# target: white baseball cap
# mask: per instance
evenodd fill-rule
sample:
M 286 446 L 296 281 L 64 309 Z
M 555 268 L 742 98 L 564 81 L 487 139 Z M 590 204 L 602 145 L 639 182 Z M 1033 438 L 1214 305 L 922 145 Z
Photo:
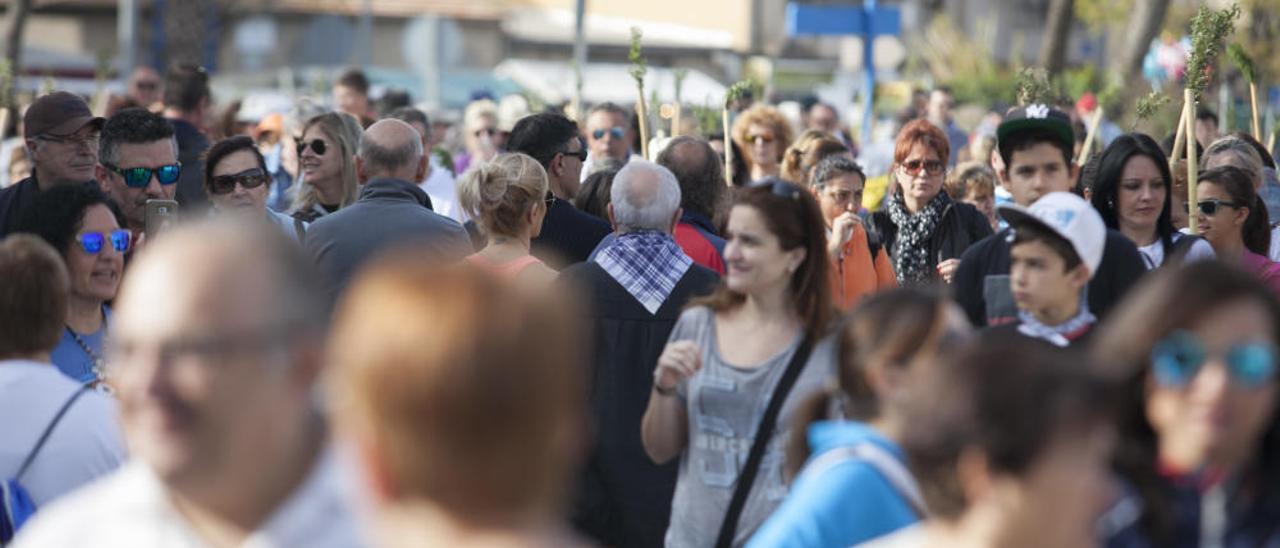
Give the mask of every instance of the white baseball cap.
M 1021 224 L 1034 224 L 1059 235 L 1068 241 L 1089 270 L 1091 279 L 1097 271 L 1102 259 L 1106 237 L 1106 227 L 1099 213 L 1085 200 L 1074 194 L 1066 192 L 1054 192 L 1043 196 L 1028 208 L 1013 204 L 1002 204 L 997 207 L 998 214 L 1015 229 Z

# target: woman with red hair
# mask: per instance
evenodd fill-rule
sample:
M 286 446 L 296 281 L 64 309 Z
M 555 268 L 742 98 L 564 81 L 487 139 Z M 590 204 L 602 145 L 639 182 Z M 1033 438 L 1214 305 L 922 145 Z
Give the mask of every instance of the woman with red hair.
M 898 281 L 902 285 L 922 284 L 939 279 L 949 282 L 959 263 L 959 258 L 968 246 L 992 234 L 984 215 L 971 205 L 953 200 L 942 189 L 950 147 L 946 134 L 925 119 L 917 119 L 903 126 L 896 141 L 892 173 L 897 185 L 885 207 L 871 216 L 869 230 L 890 254 Z

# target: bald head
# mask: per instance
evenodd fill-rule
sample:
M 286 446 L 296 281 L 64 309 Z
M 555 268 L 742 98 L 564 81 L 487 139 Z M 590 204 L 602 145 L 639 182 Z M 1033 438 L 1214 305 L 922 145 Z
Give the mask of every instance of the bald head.
M 675 176 L 671 171 L 657 164 L 641 160 L 632 160 L 617 173 L 612 186 L 610 210 L 615 226 L 620 233 L 648 230 L 671 232 L 676 220 L 680 205 L 681 191 Z
M 721 158 L 706 141 L 688 136 L 681 136 L 672 140 L 667 147 L 658 156 L 657 163 L 671 171 L 678 180 L 682 196 L 681 207 L 687 211 L 694 211 L 708 218 L 713 218 L 725 188 Z
M 357 157 L 357 174 L 362 184 L 373 178 L 391 178 L 415 182 L 425 179 L 426 160 L 420 134 L 410 125 L 397 119 L 386 119 L 377 122 L 364 131 L 360 140 Z

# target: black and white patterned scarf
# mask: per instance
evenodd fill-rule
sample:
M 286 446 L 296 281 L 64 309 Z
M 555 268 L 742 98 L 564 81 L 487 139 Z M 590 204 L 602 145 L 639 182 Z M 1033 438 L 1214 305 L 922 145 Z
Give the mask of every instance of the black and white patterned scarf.
M 930 262 L 928 243 L 936 230 L 941 218 L 951 201 L 945 192 L 939 192 L 925 207 L 913 215 L 907 210 L 901 191 L 894 194 L 887 205 L 890 218 L 898 228 L 894 252 L 894 268 L 899 285 L 916 284 L 929 281 L 937 276 Z

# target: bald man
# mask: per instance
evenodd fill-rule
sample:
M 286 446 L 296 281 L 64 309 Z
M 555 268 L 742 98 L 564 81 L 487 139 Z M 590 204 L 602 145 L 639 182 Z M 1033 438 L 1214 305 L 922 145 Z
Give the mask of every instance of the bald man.
M 42 509 L 18 537 L 17 546 L 120 546 L 141 547 L 270 546 L 344 547 L 361 545 L 351 508 L 342 491 L 338 466 L 327 439 L 326 424 L 312 392 L 322 368 L 321 344 L 327 323 L 323 301 L 310 264 L 293 243 L 261 221 L 214 219 L 176 228 L 154 240 L 130 267 L 113 315 L 109 381 L 120 401 L 121 422 L 132 460 L 116 472 Z
M 357 179 L 361 185 L 361 195 L 356 203 L 313 222 L 306 234 L 306 249 L 319 268 L 330 298 L 335 301 L 361 266 L 376 256 L 394 249 L 411 248 L 411 252 L 443 262 L 454 262 L 475 251 L 460 223 L 432 211 L 429 197 L 417 184 L 426 174 L 428 163 L 418 131 L 401 120 L 387 119 L 371 125 L 361 137 L 356 158 Z

